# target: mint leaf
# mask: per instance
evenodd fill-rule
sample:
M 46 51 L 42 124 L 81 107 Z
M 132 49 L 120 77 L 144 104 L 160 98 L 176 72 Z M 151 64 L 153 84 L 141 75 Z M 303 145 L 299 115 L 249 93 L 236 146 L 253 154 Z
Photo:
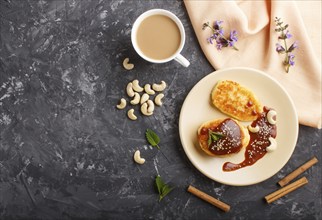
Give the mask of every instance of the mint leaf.
M 210 144 L 212 143 L 219 140 L 220 138 L 225 137 L 225 135 L 221 133 L 215 132 L 214 132 L 209 129 L 208 132 L 208 146 L 212 145 Z
M 164 185 L 164 187 L 163 187 L 160 195 L 159 196 L 159 201 L 160 201 L 169 193 L 174 189 L 172 187 L 171 189 L 168 185 Z
M 156 179 L 155 180 L 159 195 L 159 201 L 160 201 L 168 194 L 173 190 L 173 187 L 171 187 L 163 182 L 163 181 L 160 176 L 161 175 L 157 175 Z
M 160 139 L 158 135 L 153 131 L 151 129 L 147 129 L 145 134 L 146 136 L 146 138 L 149 143 L 150 144 L 154 147 L 158 147 L 156 148 L 160 149 L 159 145 L 158 145 L 160 141 Z
M 160 176 L 161 175 L 158 175 L 155 180 L 156 184 L 159 194 L 161 194 L 162 190 L 162 189 L 165 184 L 162 180 Z

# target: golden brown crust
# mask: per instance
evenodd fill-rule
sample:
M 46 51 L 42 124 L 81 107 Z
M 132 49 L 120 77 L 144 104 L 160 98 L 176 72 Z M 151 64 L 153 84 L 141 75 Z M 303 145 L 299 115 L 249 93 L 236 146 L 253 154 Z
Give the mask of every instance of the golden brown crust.
M 224 80 L 218 82 L 215 86 L 211 94 L 211 100 L 212 104 L 216 107 L 222 112 L 232 117 L 241 121 L 251 121 L 256 119 L 258 114 L 262 112 L 262 108 L 260 103 L 252 91 L 242 86 L 238 83 L 233 81 L 228 80 Z
M 242 148 L 247 146 L 249 142 L 250 137 L 247 128 L 240 124 L 238 121 L 231 118 L 220 118 L 203 123 L 198 129 L 197 135 L 200 148 L 206 153 L 211 156 L 220 156 L 218 157 L 228 156 L 232 154 L 232 153 L 236 153 L 240 151 Z M 235 122 L 240 132 L 240 136 L 241 146 L 237 149 L 236 147 L 235 152 L 227 152 L 227 150 L 226 150 L 222 152 L 218 151 L 218 153 L 215 152 L 210 150 L 210 147 L 208 141 L 209 136 L 207 132 L 205 133 L 202 132 L 203 129 L 207 130 L 211 130 L 217 127 L 227 120 L 231 120 Z M 236 137 L 230 137 L 232 139 Z M 237 146 L 231 146 L 232 148 Z

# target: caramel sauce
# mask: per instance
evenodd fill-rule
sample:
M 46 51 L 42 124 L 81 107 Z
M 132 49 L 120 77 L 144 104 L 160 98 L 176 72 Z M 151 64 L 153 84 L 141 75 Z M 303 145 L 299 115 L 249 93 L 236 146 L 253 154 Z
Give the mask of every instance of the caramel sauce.
M 242 146 L 241 138 L 241 132 L 240 128 L 237 123 L 233 120 L 229 118 L 221 122 L 218 126 L 214 126 L 207 129 L 208 128 L 202 128 L 200 134 L 201 138 L 204 140 L 208 140 L 209 136 L 209 130 L 224 135 L 218 139 L 219 140 L 214 141 L 208 146 L 210 151 L 214 154 L 219 155 L 224 155 L 239 152 Z
M 255 121 L 253 121 L 251 125 L 252 127 L 259 126 L 259 131 L 256 133 L 249 132 L 250 136 L 250 141 L 246 148 L 244 161 L 238 164 L 227 162 L 223 165 L 223 171 L 232 171 L 237 170 L 243 167 L 250 166 L 254 164 L 266 154 L 266 149 L 270 144 L 269 137 L 276 138 L 277 130 L 276 126 L 269 123 L 266 116 L 269 111 L 274 109 L 267 108 L 269 107 L 264 107 L 262 112 Z

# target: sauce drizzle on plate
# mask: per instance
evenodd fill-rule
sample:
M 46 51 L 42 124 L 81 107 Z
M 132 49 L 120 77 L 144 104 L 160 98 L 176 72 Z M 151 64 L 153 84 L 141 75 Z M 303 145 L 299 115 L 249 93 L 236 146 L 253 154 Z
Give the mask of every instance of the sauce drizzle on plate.
M 264 107 L 262 112 L 255 121 L 252 122 L 251 126 L 254 127 L 259 126 L 259 132 L 249 132 L 250 136 L 250 140 L 248 145 L 246 146 L 245 157 L 244 161 L 240 163 L 236 164 L 231 162 L 227 162 L 222 166 L 223 171 L 234 171 L 244 167 L 253 165 L 255 163 L 260 159 L 267 153 L 267 149 L 271 144 L 270 138 L 276 138 L 277 130 L 276 124 L 271 124 L 267 118 L 268 113 L 273 111 L 275 112 L 272 108 Z M 276 121 L 276 116 L 274 116 L 274 120 Z

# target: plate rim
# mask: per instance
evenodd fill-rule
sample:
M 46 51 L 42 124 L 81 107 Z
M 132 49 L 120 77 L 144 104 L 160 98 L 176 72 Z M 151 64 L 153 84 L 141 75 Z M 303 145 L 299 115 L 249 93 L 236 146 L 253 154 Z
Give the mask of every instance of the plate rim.
M 179 124 L 178 122 L 180 141 L 183 149 L 185 153 L 189 160 L 196 169 L 211 180 L 224 184 L 232 186 L 247 186 L 257 184 L 266 180 L 277 174 L 286 164 L 290 159 L 294 152 L 298 138 L 299 128 L 299 124 L 297 111 L 293 100 L 287 91 L 278 81 L 268 74 L 263 71 L 254 68 L 244 67 L 228 67 L 230 68 L 225 68 L 213 71 L 200 79 L 190 90 L 188 94 L 187 94 L 181 107 L 179 118 Z M 265 78 L 265 77 L 274 82 L 283 92 L 287 97 L 290 102 L 293 112 L 295 120 L 296 127 L 295 128 L 295 134 L 294 143 L 292 143 L 292 148 L 290 153 L 287 159 L 282 163 L 280 168 L 274 173 L 261 180 L 249 183 L 242 184 L 233 183 L 226 181 L 222 181 L 214 178 L 207 173 L 200 169 L 199 167 L 191 157 L 191 156 L 187 151 L 185 144 L 184 146 L 183 137 L 182 125 L 183 111 L 186 104 L 187 106 L 187 101 L 188 97 L 192 94 L 197 85 L 208 78 L 212 77 L 214 74 L 218 74 L 224 72 L 231 71 L 235 71 L 238 70 L 242 70 L 260 74 Z

